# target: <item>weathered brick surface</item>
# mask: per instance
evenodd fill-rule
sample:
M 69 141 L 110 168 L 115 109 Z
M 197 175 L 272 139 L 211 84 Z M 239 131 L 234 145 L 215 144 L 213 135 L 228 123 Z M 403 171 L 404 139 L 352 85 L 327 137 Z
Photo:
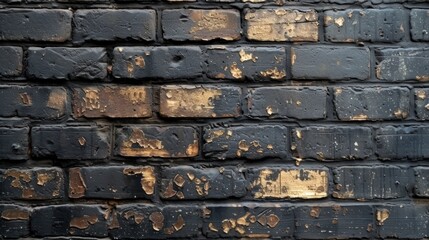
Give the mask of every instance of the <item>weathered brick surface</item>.
M 415 106 L 415 110 L 417 118 L 424 120 L 429 119 L 429 101 L 428 97 L 429 93 L 429 89 L 425 88 L 415 88 L 414 93 Z
M 166 10 L 162 11 L 162 27 L 164 39 L 178 41 L 193 40 L 208 41 L 217 39 L 228 40 L 228 41 L 241 39 L 240 13 L 236 10 L 228 9 L 223 10 L 217 9 L 206 10 L 196 9 L 173 9 L 171 10 Z
M 335 205 L 327 206 L 313 205 L 313 206 L 297 207 L 294 212 L 296 220 L 295 236 L 299 239 L 325 239 L 334 237 L 342 239 L 353 238 L 370 238 L 374 235 L 375 225 L 372 207 L 363 205 Z
M 115 154 L 126 157 L 150 157 L 175 158 L 194 157 L 198 155 L 199 147 L 199 139 L 197 130 L 193 127 L 171 126 L 142 126 L 137 125 L 133 126 L 126 126 L 117 128 L 115 132 L 116 137 L 115 148 Z
M 410 113 L 410 92 L 408 88 L 402 87 L 370 87 L 366 88 L 356 87 L 339 87 L 334 88 L 335 104 L 335 108 L 337 115 L 340 120 L 351 121 L 380 120 L 385 120 L 406 119 Z
M 0 127 L 0 146 L 2 146 L 0 149 L 0 159 L 5 160 L 28 160 L 29 142 L 29 127 L 16 128 Z
M 72 31 L 71 20 L 72 22 L 72 12 L 68 10 L 54 9 L 20 9 L 16 8 L 14 9 L 6 9 L 0 10 L 0 22 L 1 26 L 0 31 L 0 40 L 7 41 L 35 41 L 58 42 L 64 42 L 69 39 Z
M 429 80 L 429 48 L 407 48 L 403 49 L 381 49 L 376 52 L 376 56 L 378 64 L 376 70 L 376 75 L 378 79 L 389 81 L 395 81 L 414 80 L 425 81 Z
M 334 11 L 326 11 L 324 16 L 325 34 L 327 39 L 332 42 L 356 42 L 360 41 L 381 42 L 400 42 L 405 36 L 406 21 L 407 17 L 406 12 L 400 9 L 369 9 L 367 10 L 356 10 Z
M 242 173 L 236 168 L 225 167 L 217 168 L 204 168 L 200 169 L 191 167 L 184 166 L 182 167 L 178 167 L 166 168 L 162 170 L 161 189 L 161 198 L 166 199 L 178 199 L 182 200 L 201 199 L 221 199 L 233 197 L 243 197 L 246 193 L 246 182 Z
M 319 87 L 306 88 L 300 87 L 260 87 L 262 88 L 249 89 L 248 104 L 249 115 L 252 117 L 288 118 L 305 119 L 322 119 L 326 117 L 327 109 L 327 89 Z
M 286 50 L 282 47 L 245 47 L 235 48 L 213 47 L 207 51 L 207 58 L 208 62 L 207 67 L 207 75 L 211 78 L 218 79 L 257 80 L 255 81 L 272 80 L 286 80 Z
M 378 166 L 362 166 L 356 167 L 347 166 L 334 169 L 334 184 L 336 184 L 333 194 L 333 198 L 348 199 L 357 199 L 361 200 L 372 199 L 379 199 L 402 198 L 407 196 L 407 187 L 409 187 L 409 181 L 411 181 L 410 175 L 406 169 L 402 169 L 398 167 Z
M 155 239 L 178 238 L 195 238 L 200 231 L 201 225 L 201 209 L 195 206 L 172 206 L 161 208 L 150 205 L 142 205 L 130 204 L 128 205 L 121 205 L 117 207 L 117 215 L 113 217 L 117 219 L 117 225 L 113 227 L 111 232 L 113 239 L 139 239 L 146 238 Z
M 104 117 L 117 118 L 137 118 L 152 117 L 152 93 L 151 88 L 142 86 L 128 86 L 106 85 L 104 86 L 92 86 L 77 88 L 74 89 L 73 94 L 73 112 L 75 117 L 98 118 Z
M 98 237 L 107 237 L 107 228 L 108 230 L 107 222 L 104 217 L 105 212 L 102 209 L 100 205 L 58 205 L 54 206 L 48 206 L 35 208 L 31 216 L 31 230 L 35 236 L 41 237 L 44 236 L 75 236 Z
M 160 115 L 167 117 L 196 117 L 211 118 L 236 117 L 241 114 L 241 108 L 240 104 L 241 98 L 241 89 L 237 87 L 227 87 L 204 85 L 171 85 L 161 87 L 160 94 Z
M 279 125 L 266 126 L 248 125 L 250 126 L 228 127 L 206 128 L 204 131 L 204 141 L 203 152 L 206 157 L 216 159 L 244 158 L 247 159 L 259 159 L 269 157 L 275 157 L 282 158 L 288 156 L 288 139 L 289 133 L 287 128 Z
M 301 47 L 292 47 L 291 59 L 292 67 L 292 77 L 298 79 L 323 79 L 334 80 L 355 79 L 364 80 L 370 77 L 370 52 L 368 48 L 362 47 L 352 47 L 320 46 L 303 46 Z
M 150 166 L 140 166 L 136 167 L 132 166 L 112 166 L 108 167 L 93 167 L 73 168 L 69 169 L 69 196 L 72 198 L 96 198 L 119 199 L 145 198 L 150 199 L 155 194 L 157 181 L 156 172 L 154 168 Z
M 105 10 L 97 9 L 95 10 L 79 10 L 75 12 L 73 21 L 75 26 L 73 38 L 74 40 L 79 42 L 86 41 L 112 41 L 125 40 L 148 41 L 152 41 L 156 39 L 156 14 L 154 10 Z
M 127 78 L 131 79 L 150 78 L 177 79 L 180 78 L 194 78 L 200 76 L 202 73 L 202 53 L 200 47 L 190 46 L 176 46 L 172 47 L 116 47 L 113 52 L 113 76 L 116 78 Z
M 33 199 L 38 200 L 57 199 L 64 198 L 64 178 L 62 169 L 56 168 L 43 168 L 21 169 L 0 169 L 0 190 L 1 194 L 0 199 L 32 200 Z
M 314 10 L 304 10 L 280 8 L 274 9 L 247 9 L 244 16 L 247 28 L 246 31 L 246 36 L 249 40 L 266 41 L 309 41 L 314 42 L 318 40 L 318 13 Z
M 76 126 L 54 125 L 44 125 L 42 126 L 33 127 L 31 131 L 32 153 L 34 157 L 41 158 L 51 157 L 58 159 L 71 159 L 75 160 L 86 159 L 103 159 L 108 157 L 110 152 L 109 135 L 109 128 L 90 126 Z
M 415 169 L 414 167 L 415 177 L 415 181 L 414 192 L 416 196 L 423 197 L 429 197 L 429 178 L 426 176 L 429 176 L 429 168 L 427 167 L 416 167 Z
M 53 47 L 40 48 L 38 47 L 30 47 L 28 51 L 27 66 L 27 76 L 31 78 L 44 79 L 74 80 L 81 79 L 97 80 L 104 79 L 107 75 L 107 58 L 105 48 L 75 48 Z
M 0 56 L 2 56 L 2 58 L 0 58 L 0 77 L 12 77 L 20 75 L 22 71 L 23 67 L 22 63 L 23 59 L 23 51 L 21 47 L 4 46 L 0 46 Z
M 416 160 L 421 160 L 429 157 L 429 128 L 422 126 L 415 126 L 401 127 L 387 126 L 377 130 L 375 138 L 376 139 L 377 153 L 378 157 L 383 160 L 399 160 L 403 159 Z
M 3 238 L 8 239 L 24 237 L 28 236 L 30 232 L 29 226 L 30 214 L 30 208 L 22 207 L 17 205 L 5 204 L 0 204 L 0 237 Z
M 50 119 L 52 120 L 65 118 L 70 108 L 66 89 L 62 87 L 49 87 L 27 86 L 5 85 L 0 85 L 0 117 L 26 117 L 38 119 Z
M 410 23 L 411 21 L 411 35 L 413 40 L 418 41 L 429 41 L 429 10 L 425 9 L 413 9 L 410 14 L 411 16 Z
M 290 206 L 284 206 L 262 205 L 256 206 L 251 204 L 247 205 L 243 204 L 237 205 L 209 205 L 204 208 L 203 231 L 204 235 L 211 238 L 240 238 L 244 237 L 257 238 L 269 238 L 273 237 L 280 238 L 292 237 L 294 230 L 294 222 L 293 211 Z
M 296 157 L 299 159 L 306 159 L 308 158 L 322 160 L 342 160 L 365 159 L 372 155 L 373 152 L 372 137 L 371 129 L 366 127 L 350 127 L 328 126 L 321 126 L 315 127 L 296 128 L 292 130 L 292 138 L 291 149 Z
M 314 199 L 323 198 L 328 196 L 329 172 L 328 168 L 282 168 L 275 167 L 271 168 L 263 168 L 251 169 L 248 174 L 248 178 L 250 183 L 250 187 L 253 199 L 282 199 L 291 198 Z

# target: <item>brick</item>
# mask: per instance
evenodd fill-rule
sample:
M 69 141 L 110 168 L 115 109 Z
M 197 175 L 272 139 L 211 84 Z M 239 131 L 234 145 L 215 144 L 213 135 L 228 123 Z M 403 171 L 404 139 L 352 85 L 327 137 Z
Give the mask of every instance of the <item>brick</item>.
M 0 58 L 0 77 L 15 77 L 20 75 L 22 71 L 23 66 L 22 63 L 23 55 L 23 51 L 21 47 L 4 46 L 0 46 L 0 56 L 2 56 L 2 58 Z
M 185 117 L 194 118 L 198 117 L 209 118 L 238 117 L 241 113 L 241 89 L 238 87 L 216 86 L 212 85 L 171 85 L 169 86 L 162 86 L 160 90 L 160 115 L 167 117 Z
M 285 48 L 281 47 L 236 47 L 232 48 L 218 47 L 213 47 L 207 50 L 207 75 L 209 78 L 220 79 L 245 80 L 245 79 L 258 81 L 277 80 L 286 80 L 286 55 Z
M 0 204 L 0 237 L 5 239 L 14 238 L 19 238 L 29 236 L 30 231 L 29 228 L 30 209 L 26 207 L 22 207 L 17 205 L 5 204 Z
M 325 35 L 328 41 L 335 42 L 356 42 L 360 41 L 379 42 L 398 42 L 404 39 L 405 35 L 405 29 L 407 25 L 407 16 L 406 12 L 400 9 L 368 9 L 366 10 L 356 10 L 334 11 L 326 11 L 324 19 Z
M 411 21 L 411 35 L 413 40 L 416 41 L 429 41 L 429 10 L 425 9 L 412 9 L 410 14 L 411 16 L 410 23 Z
M 127 205 L 119 205 L 117 208 L 117 214 L 118 226 L 111 230 L 112 239 L 149 239 L 186 238 L 193 238 L 197 237 L 200 231 L 201 219 L 201 210 L 195 206 L 168 206 L 161 208 L 150 205 L 142 205 L 131 204 Z
M 280 87 L 267 87 L 253 88 L 249 90 L 248 103 L 249 116 L 254 117 L 286 118 L 303 119 L 321 119 L 326 118 L 327 104 L 327 89 L 320 87 L 313 87 L 309 88 L 305 87 Z
M 199 47 L 187 46 L 176 46 L 172 47 L 116 47 L 113 52 L 114 57 L 113 68 L 113 76 L 117 78 L 142 79 L 149 78 L 176 79 L 181 78 L 195 78 L 201 76 L 202 72 L 202 67 L 201 62 L 203 62 L 201 49 Z
M 248 204 L 231 204 L 229 205 L 209 205 L 204 209 L 203 230 L 203 234 L 210 238 L 240 238 L 245 237 L 262 239 L 273 238 L 289 238 L 293 236 L 294 226 L 294 218 L 292 208 L 287 205 L 260 204 L 256 205 Z
M 251 194 L 254 199 L 285 199 L 290 198 L 313 199 L 323 198 L 328 196 L 329 175 L 329 170 L 326 168 L 307 168 L 277 167 L 271 167 L 269 168 L 266 167 L 262 168 L 257 168 L 249 170 L 249 172 L 246 176 L 250 183 Z
M 197 9 L 173 9 L 171 10 L 166 10 L 162 11 L 162 24 L 163 36 L 165 40 L 184 41 L 188 40 L 195 41 L 207 41 L 219 39 L 228 41 L 239 40 L 241 36 L 240 15 L 239 11 L 230 9 L 203 10 Z
M 429 119 L 429 101 L 428 97 L 429 93 L 429 89 L 425 88 L 415 88 L 414 91 L 415 109 L 416 115 L 418 119 L 425 120 Z
M 361 166 L 357 167 L 347 166 L 334 169 L 334 184 L 336 184 L 336 191 L 333 192 L 333 197 L 341 199 L 357 199 L 361 200 L 374 199 L 387 199 L 402 198 L 407 196 L 407 188 L 409 185 L 410 178 L 408 174 L 407 170 L 394 166 Z
M 107 74 L 107 56 L 104 48 L 75 48 L 53 47 L 40 48 L 38 47 L 30 47 L 28 51 L 27 68 L 27 74 L 29 78 L 46 79 L 71 80 L 85 79 L 92 80 L 100 80 L 106 78 Z
M 104 117 L 117 118 L 143 118 L 152 116 L 152 92 L 150 87 L 138 86 L 129 86 L 107 85 L 102 86 L 90 86 L 74 88 L 73 101 L 73 112 L 75 117 L 98 118 Z
M 125 40 L 146 41 L 152 41 L 156 39 L 156 12 L 153 10 L 135 10 L 123 9 L 121 10 L 99 9 L 93 10 L 77 10 L 74 15 L 74 30 L 73 39 L 78 42 L 91 41 L 121 41 Z
M 373 238 L 374 234 L 375 225 L 374 221 L 373 210 L 371 206 L 359 205 L 343 205 L 323 206 L 316 205 L 312 206 L 304 206 L 296 208 L 294 212 L 296 220 L 295 236 L 299 239 L 323 239 L 334 238 L 338 239 L 361 238 Z
M 36 41 L 59 42 L 65 42 L 70 38 L 72 29 L 71 25 L 72 17 L 72 12 L 67 10 L 53 9 L 6 9 L 4 10 L 0 10 L 0 25 L 2 26 L 0 29 L 0 40 L 7 41 Z
M 292 141 L 291 148 L 294 152 L 294 156 L 300 159 L 309 159 L 328 160 L 344 160 L 365 159 L 371 156 L 373 152 L 372 137 L 371 129 L 366 127 L 352 127 L 330 126 L 321 126 L 317 127 L 313 127 L 295 128 L 292 133 Z
M 184 200 L 199 199 L 224 199 L 232 197 L 238 198 L 243 197 L 246 193 L 246 181 L 242 173 L 236 168 L 229 167 L 213 168 L 196 168 L 188 166 L 182 166 L 178 167 L 169 167 L 162 170 L 161 190 L 160 193 L 162 199 L 180 199 Z
M 136 125 L 132 126 L 117 127 L 116 131 L 116 140 L 115 151 L 116 155 L 127 157 L 150 157 L 173 158 L 179 158 L 194 157 L 198 155 L 199 149 L 199 138 L 196 129 L 192 127 L 172 126 L 159 126 Z
M 429 224 L 428 226 L 429 213 L 428 215 L 429 210 L 428 206 L 424 204 L 410 205 L 384 205 L 376 207 L 376 213 L 377 225 L 379 225 L 378 236 L 382 238 L 416 239 L 421 239 L 429 236 Z
M 429 128 L 425 127 L 413 126 L 401 127 L 387 126 L 381 128 L 376 131 L 376 137 L 375 137 L 377 149 L 377 156 L 382 160 L 399 160 L 403 159 L 412 160 L 421 160 L 425 159 L 429 157 Z
M 62 170 L 58 168 L 44 168 L 18 169 L 11 168 L 7 169 L 0 169 L 0 188 L 1 194 L 0 199 L 29 200 L 38 200 L 59 199 L 64 198 L 64 178 Z
M 29 128 L 27 127 L 18 128 L 0 127 L 0 146 L 2 146 L 0 149 L 0 159 L 9 160 L 28 160 L 29 144 Z
M 156 191 L 156 183 L 157 185 L 155 169 L 149 166 L 141 166 L 137 167 L 129 166 L 105 166 L 101 167 L 91 167 L 73 168 L 69 169 L 69 198 L 96 198 L 119 199 L 129 199 L 138 198 L 151 199 Z
M 397 81 L 414 80 L 425 81 L 429 80 L 429 48 L 403 48 L 401 49 L 380 49 L 375 52 L 377 61 L 376 71 L 376 75 L 378 79 L 389 81 Z
M 427 167 L 415 167 L 414 169 L 415 177 L 415 181 L 414 192 L 415 196 L 422 197 L 429 197 L 429 178 L 426 176 L 429 176 L 429 168 Z
M 301 47 L 292 47 L 291 62 L 292 60 L 292 76 L 296 79 L 321 79 L 336 80 L 353 79 L 364 80 L 369 78 L 370 72 L 370 52 L 368 48 L 364 47 L 353 47 L 317 46 L 303 46 Z
M 35 207 L 31 217 L 31 229 L 33 234 L 38 237 L 53 236 L 76 236 L 99 237 L 106 237 L 108 232 L 107 222 L 104 217 L 104 212 L 99 205 L 54 205 L 56 206 Z
M 305 41 L 316 42 L 318 39 L 318 13 L 314 10 L 303 10 L 283 8 L 278 8 L 274 9 L 246 9 L 244 18 L 246 22 L 246 36 L 248 40 L 265 41 Z
M 48 119 L 53 120 L 65 118 L 69 111 L 69 103 L 66 90 L 62 87 L 49 87 L 5 85 L 0 85 L 0 117 L 27 117 L 37 119 Z
M 286 127 L 278 125 L 269 126 L 251 125 L 245 126 L 224 127 L 206 128 L 204 131 L 204 143 L 203 148 L 204 156 L 210 158 L 217 159 L 243 158 L 248 159 L 259 159 L 269 157 L 274 157 L 283 158 L 289 155 L 287 150 L 289 133 Z
M 33 127 L 31 132 L 32 150 L 33 157 L 42 158 L 49 158 L 74 160 L 89 159 L 104 159 L 108 157 L 110 151 L 109 140 L 110 132 L 108 128 L 92 126 L 84 126 L 48 125 L 43 125 L 41 126 Z
M 366 88 L 356 87 L 339 87 L 334 89 L 334 100 L 335 110 L 339 119 L 347 121 L 384 120 L 390 120 L 405 119 L 409 116 L 410 110 L 410 92 L 408 88 L 402 87 L 370 87 Z

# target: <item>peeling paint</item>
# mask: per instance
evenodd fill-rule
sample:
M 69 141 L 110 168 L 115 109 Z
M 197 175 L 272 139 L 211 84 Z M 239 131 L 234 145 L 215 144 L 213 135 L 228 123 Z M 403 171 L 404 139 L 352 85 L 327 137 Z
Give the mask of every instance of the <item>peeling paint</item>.
M 377 222 L 378 220 L 378 225 L 383 225 L 385 221 L 389 218 L 390 214 L 389 210 L 385 209 L 377 209 L 376 216 Z
M 233 62 L 231 66 L 230 67 L 230 72 L 232 76 L 236 79 L 242 79 L 243 77 L 243 73 L 239 68 L 236 62 Z
M 133 217 L 136 224 L 141 224 L 144 219 L 144 215 L 133 211 L 128 211 L 124 213 L 124 218 L 128 220 L 129 218 Z
M 70 191 L 69 192 L 69 196 L 72 198 L 79 198 L 84 196 L 85 194 L 86 189 L 86 185 L 82 176 L 79 168 L 73 168 L 69 169 L 69 187 Z
M 55 177 L 48 173 L 37 173 L 37 183 L 39 186 L 43 186 L 47 183 L 55 178 Z
M 29 211 L 22 210 L 18 209 L 4 209 L 1 214 L 1 218 L 7 220 L 28 220 L 30 216 L 30 215 Z
M 124 174 L 129 175 L 141 175 L 141 186 L 144 192 L 149 195 L 153 195 L 156 182 L 156 178 L 153 167 L 141 167 L 139 168 L 125 168 L 123 171 Z
M 83 215 L 85 216 L 73 218 L 70 223 L 70 227 L 72 227 L 80 229 L 86 229 L 92 225 L 98 222 L 98 217 L 94 215 Z
M 61 112 L 64 112 L 65 110 L 65 104 L 64 104 L 67 100 L 67 94 L 64 90 L 54 89 L 50 93 L 47 104 L 46 106 L 50 108 L 55 109 Z
M 285 70 L 279 71 L 277 67 L 273 67 L 275 68 L 264 70 L 266 71 L 261 71 L 260 74 L 265 77 L 269 77 L 269 78 L 277 80 L 282 79 L 287 76 Z
M 353 120 L 360 121 L 364 121 L 369 119 L 368 115 L 364 114 L 359 114 L 357 115 L 351 116 L 350 119 Z
M 31 106 L 32 104 L 32 99 L 30 95 L 27 94 L 29 93 L 23 92 L 25 93 L 20 93 L 21 103 L 27 106 Z
M 161 141 L 157 139 L 150 139 L 146 138 L 144 133 L 141 129 L 133 128 L 132 133 L 128 139 L 123 141 L 120 150 L 120 154 L 124 156 L 141 156 L 150 157 L 155 156 L 166 157 L 170 156 L 170 153 L 164 149 L 164 147 Z
M 160 212 L 154 212 L 150 214 L 149 219 L 152 223 L 152 226 L 155 231 L 160 232 L 164 225 L 164 217 L 162 213 Z
M 242 62 L 250 61 L 255 62 L 257 61 L 258 57 L 254 57 L 252 53 L 247 53 L 243 50 L 245 49 L 241 49 L 239 52 L 240 60 Z

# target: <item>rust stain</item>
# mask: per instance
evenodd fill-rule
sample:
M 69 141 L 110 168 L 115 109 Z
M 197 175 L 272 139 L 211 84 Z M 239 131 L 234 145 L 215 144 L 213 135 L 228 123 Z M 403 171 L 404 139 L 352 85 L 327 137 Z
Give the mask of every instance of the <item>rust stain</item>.
M 301 170 L 297 169 L 285 170 L 281 170 L 275 175 L 271 169 L 265 169 L 260 172 L 258 179 L 253 182 L 252 186 L 258 190 L 254 194 L 255 198 L 301 198 L 305 199 L 322 198 L 327 196 L 328 180 L 327 172 L 320 170 Z
M 130 136 L 127 140 L 124 140 L 121 146 L 120 150 L 120 154 L 124 156 L 132 156 L 155 157 L 166 157 L 170 156 L 170 153 L 164 149 L 164 147 L 161 141 L 157 139 L 150 139 L 146 138 L 144 132 L 140 129 L 134 128 Z
M 378 220 L 378 225 L 383 225 L 385 221 L 389 218 L 390 214 L 389 210 L 385 209 L 377 209 L 376 216 L 377 222 Z
M 258 57 L 254 57 L 252 53 L 247 53 L 243 50 L 245 49 L 241 49 L 239 52 L 240 60 L 242 62 L 250 61 L 255 62 L 257 61 Z
M 136 224 L 140 224 L 143 220 L 144 219 L 144 215 L 133 211 L 128 211 L 124 213 L 125 220 L 126 218 L 127 220 L 131 217 L 133 217 Z
M 173 180 L 176 185 L 180 187 L 183 187 L 184 183 L 185 185 L 185 180 L 183 176 L 179 174 L 177 174 L 174 178 Z
M 156 178 L 153 167 L 140 167 L 138 168 L 125 168 L 122 172 L 126 175 L 141 175 L 141 186 L 143 190 L 146 194 L 150 195 L 154 194 L 154 190 L 156 182 Z
M 185 222 L 182 216 L 180 215 L 179 215 L 176 222 L 173 225 L 175 231 L 179 231 L 185 226 Z
M 50 94 L 48 99 L 47 106 L 47 107 L 58 110 L 62 112 L 66 111 L 65 110 L 65 103 L 67 100 L 67 95 L 65 91 L 54 89 Z
M 364 121 L 369 119 L 368 115 L 364 114 L 358 114 L 350 117 L 351 120 L 360 121 Z
M 50 174 L 46 173 L 37 173 L 37 184 L 41 186 L 43 186 L 48 182 L 54 179 L 55 177 Z
M 94 224 L 98 222 L 98 217 L 95 215 L 83 215 L 85 216 L 73 218 L 70 223 L 70 227 L 72 227 L 80 229 L 87 229 L 89 226 Z
M 135 65 L 141 67 L 139 68 L 144 68 L 145 66 L 145 61 L 143 57 L 141 56 L 136 56 L 134 59 L 134 61 Z
M 154 212 L 150 214 L 149 219 L 152 222 L 152 226 L 155 231 L 159 231 L 163 228 L 164 224 L 164 217 L 162 213 L 160 212 Z
M 79 168 L 72 168 L 70 169 L 69 170 L 69 187 L 70 191 L 69 192 L 69 196 L 72 198 L 79 198 L 84 196 L 86 189 L 86 185 L 82 176 Z
M 280 70 L 276 67 L 273 67 L 275 68 L 264 70 L 266 71 L 261 71 L 260 74 L 265 77 L 268 77 L 272 79 L 279 80 L 284 78 L 285 76 L 286 78 L 286 74 L 285 70 L 279 71 Z
M 22 104 L 26 105 L 27 106 L 31 106 L 32 104 L 32 99 L 30 95 L 29 95 L 25 92 L 23 93 L 21 93 L 20 96 Z
M 244 78 L 243 77 L 243 73 L 239 68 L 236 62 L 235 63 L 234 61 L 230 67 L 230 72 L 233 78 L 238 79 Z
M 30 215 L 28 211 L 17 209 L 5 209 L 1 214 L 1 218 L 7 220 L 28 220 Z

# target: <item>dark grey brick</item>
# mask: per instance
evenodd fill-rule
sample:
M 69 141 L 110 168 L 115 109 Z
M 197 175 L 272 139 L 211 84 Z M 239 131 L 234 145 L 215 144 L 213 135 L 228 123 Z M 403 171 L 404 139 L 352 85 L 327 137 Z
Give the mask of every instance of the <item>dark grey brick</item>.
M 406 119 L 410 113 L 410 92 L 408 88 L 402 87 L 369 87 L 365 88 L 357 87 L 339 87 L 334 89 L 334 94 L 335 98 L 334 100 L 335 108 L 338 118 L 346 121 L 385 120 Z
M 250 89 L 250 93 L 248 97 L 248 103 L 249 115 L 252 117 L 288 118 L 305 119 L 321 119 L 326 118 L 327 104 L 327 92 L 326 88 L 318 87 L 313 87 L 309 88 L 305 87 L 263 87 L 259 88 Z
M 156 12 L 153 10 L 136 10 L 122 9 L 120 10 L 100 9 L 94 10 L 77 10 L 74 15 L 74 26 L 75 24 L 73 39 L 78 42 L 89 41 L 122 41 L 120 40 L 152 41 L 156 39 Z
M 328 41 L 335 42 L 356 42 L 360 41 L 379 42 L 400 42 L 405 36 L 405 29 L 407 25 L 407 16 L 406 12 L 400 9 L 374 9 L 358 10 L 335 11 L 326 11 L 324 20 L 325 30 L 325 35 Z
M 196 199 L 224 199 L 232 197 L 243 197 L 246 193 L 246 181 L 242 173 L 236 168 L 229 167 L 215 168 L 197 168 L 184 166 L 182 167 L 170 167 L 162 169 L 162 177 L 160 194 L 163 199 L 181 199 L 185 200 Z
M 403 127 L 387 126 L 377 130 L 376 135 L 377 154 L 380 159 L 385 160 L 399 160 L 403 159 L 414 160 L 421 160 L 429 157 L 429 128 L 425 127 L 411 126 Z
M 4 10 L 0 10 L 0 40 L 15 41 L 37 41 L 60 42 L 66 42 L 70 37 L 72 29 L 71 25 L 72 17 L 72 12 L 68 10 L 52 9 L 6 9 Z
M 57 205 L 53 206 L 39 207 L 35 208 L 31 216 L 31 229 L 33 234 L 38 237 L 55 236 L 70 236 L 105 237 L 108 235 L 108 227 L 107 222 L 104 217 L 104 211 L 102 210 L 100 205 Z
M 72 159 L 74 160 L 87 159 L 103 159 L 108 157 L 110 152 L 109 139 L 110 134 L 108 128 L 97 127 L 93 126 L 77 126 L 55 125 L 41 125 L 43 126 L 33 127 L 31 133 L 32 149 L 32 153 L 35 157 L 40 158 Z
M 371 206 L 359 205 L 342 205 L 324 206 L 315 205 L 311 206 L 305 206 L 296 208 L 294 212 L 296 220 L 296 225 L 295 236 L 299 239 L 323 239 L 334 238 L 338 239 L 361 238 L 372 238 L 376 227 L 374 220 L 373 210 Z
M 413 40 L 416 41 L 429 41 L 429 10 L 427 9 L 412 9 L 410 14 L 411 16 L 411 35 Z
M 27 160 L 29 151 L 29 128 L 27 127 L 18 128 L 0 127 L 0 146 L 2 146 L 0 149 L 0 159 L 7 160 Z
M 203 62 L 201 49 L 199 47 L 189 46 L 175 46 L 173 47 L 116 47 L 113 52 L 114 53 L 113 74 L 114 78 L 128 78 L 132 79 L 153 78 L 173 79 L 184 78 L 194 78 L 202 75 L 202 62 Z
M 414 168 L 415 176 L 415 181 L 414 192 L 416 196 L 421 197 L 429 197 L 429 167 L 416 167 Z
M 303 46 L 301 47 L 292 47 L 292 76 L 296 79 L 319 79 L 338 80 L 355 79 L 364 80 L 369 78 L 370 70 L 370 52 L 368 48 L 364 47 L 353 47 L 317 46 Z
M 52 87 L 24 86 L 0 85 L 0 117 L 26 117 L 38 119 L 50 119 L 52 120 L 64 118 L 70 110 L 66 89 L 62 87 Z
M 333 192 L 333 197 L 343 199 L 357 199 L 361 200 L 372 199 L 385 199 L 402 198 L 407 196 L 407 189 L 410 185 L 411 178 L 409 176 L 407 170 L 394 166 L 359 166 L 357 167 L 351 166 L 335 168 L 334 172 L 334 184 L 336 184 L 336 191 Z
M 105 166 L 103 167 L 91 167 L 73 168 L 69 169 L 69 196 L 72 198 L 96 198 L 119 199 L 131 199 L 136 198 L 151 199 L 156 191 L 156 186 L 157 182 L 154 168 L 149 166 L 140 166 L 136 167 L 130 166 Z
M 383 80 L 389 81 L 393 81 L 416 80 L 425 81 L 429 80 L 429 48 L 403 48 L 401 49 L 381 49 L 376 52 L 377 65 L 376 72 L 377 78 Z
M 244 158 L 247 159 L 259 159 L 269 157 L 274 157 L 283 158 L 289 156 L 288 151 L 288 139 L 289 133 L 287 128 L 283 126 L 275 125 L 259 126 L 261 125 L 249 125 L 245 126 L 205 128 L 204 133 L 204 139 L 203 152 L 206 157 L 216 159 Z
M 29 228 L 29 222 L 31 210 L 29 208 L 16 205 L 6 204 L 2 204 L 0 207 L 0 238 L 10 239 L 15 238 L 19 238 L 29 236 L 30 231 Z
M 64 180 L 63 171 L 58 168 L 43 168 L 21 169 L 8 168 L 10 169 L 0 169 L 0 199 L 29 200 L 36 200 L 59 199 L 64 198 Z
M 0 47 L 0 56 L 2 56 L 0 59 L 0 77 L 12 77 L 19 76 L 21 73 L 23 67 L 22 63 L 23 55 L 23 51 L 21 47 L 1 46 Z
M 97 80 L 104 79 L 107 75 L 107 56 L 104 48 L 75 48 L 53 47 L 40 48 L 38 47 L 30 47 L 28 51 L 27 68 L 27 74 L 29 78 L 48 79 L 71 80 L 82 79 Z
M 415 110 L 417 118 L 424 120 L 425 120 L 429 119 L 429 89 L 427 88 L 415 88 L 414 90 Z
M 365 159 L 372 155 L 373 152 L 372 137 L 371 129 L 366 127 L 352 127 L 330 126 L 321 126 L 317 127 L 294 128 L 292 135 L 292 141 L 291 148 L 294 152 L 294 156 L 300 159 L 304 159 L 308 158 L 322 160 L 340 160 Z
M 230 48 L 212 48 L 207 50 L 207 73 L 208 77 L 216 79 L 233 79 L 242 80 L 246 79 L 259 81 L 260 80 L 286 80 L 286 52 L 284 47 L 252 47 Z

